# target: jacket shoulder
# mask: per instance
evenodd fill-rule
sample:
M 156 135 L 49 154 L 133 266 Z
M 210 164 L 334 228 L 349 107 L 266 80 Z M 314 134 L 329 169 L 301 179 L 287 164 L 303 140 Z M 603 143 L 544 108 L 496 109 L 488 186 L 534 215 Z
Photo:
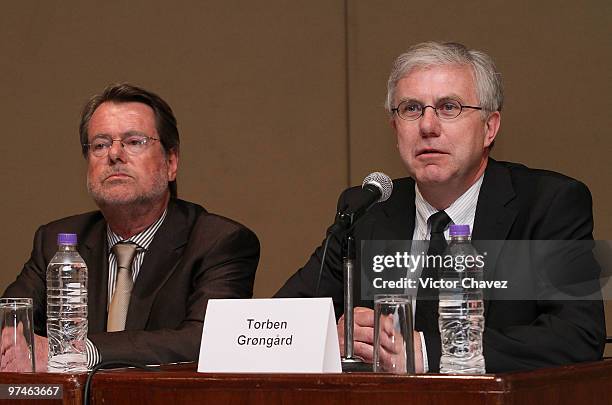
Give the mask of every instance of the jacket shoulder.
M 214 227 L 218 229 L 223 229 L 229 232 L 238 231 L 246 231 L 251 233 L 255 235 L 249 228 L 239 222 L 224 216 L 208 212 L 203 212 L 201 215 L 201 221 L 202 221 L 209 226 Z
M 549 170 L 528 167 L 522 164 L 502 161 L 495 161 L 494 164 L 498 164 L 507 169 L 510 175 L 513 185 L 518 192 L 531 190 L 541 196 L 550 193 L 556 193 L 562 190 L 570 189 L 590 196 L 590 192 L 587 186 L 581 181 L 561 173 Z
M 78 235 L 85 233 L 93 226 L 101 221 L 104 221 L 104 217 L 100 211 L 92 211 L 84 213 L 70 216 L 52 221 L 39 227 L 39 231 L 54 233 L 75 233 Z
M 175 199 L 173 202 L 175 208 L 182 212 L 183 215 L 187 217 L 187 222 L 192 224 L 193 228 L 190 233 L 192 238 L 197 238 L 203 235 L 214 236 L 215 239 L 224 235 L 239 235 L 253 241 L 259 246 L 259 241 L 255 233 L 247 227 L 239 222 L 224 216 L 209 212 L 203 207 L 197 204 L 182 200 Z

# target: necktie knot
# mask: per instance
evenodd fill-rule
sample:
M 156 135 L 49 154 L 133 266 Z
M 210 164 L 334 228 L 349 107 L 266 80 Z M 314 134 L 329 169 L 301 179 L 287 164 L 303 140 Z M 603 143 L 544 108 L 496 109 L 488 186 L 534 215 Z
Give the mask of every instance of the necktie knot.
M 431 226 L 431 234 L 438 233 L 443 233 L 448 225 L 451 221 L 451 218 L 447 215 L 445 211 L 439 211 L 430 216 L 428 220 Z
M 111 250 L 115 255 L 117 261 L 117 265 L 118 269 L 125 269 L 130 271 L 132 263 L 139 246 L 132 242 L 119 242 L 113 246 Z

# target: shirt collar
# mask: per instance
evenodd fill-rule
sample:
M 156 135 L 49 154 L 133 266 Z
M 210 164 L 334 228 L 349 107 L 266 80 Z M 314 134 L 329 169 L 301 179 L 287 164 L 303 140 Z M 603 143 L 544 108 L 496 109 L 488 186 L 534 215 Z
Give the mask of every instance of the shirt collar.
M 155 234 L 165 219 L 167 212 L 167 207 L 160 217 L 155 222 L 139 233 L 134 235 L 127 239 L 125 239 L 113 232 L 107 223 L 107 239 L 109 250 L 110 251 L 114 245 L 120 242 L 133 242 L 141 249 L 146 250 L 151 243 Z
M 444 210 L 451 219 L 453 224 L 468 224 L 472 223 L 478 199 L 479 192 L 484 178 L 484 173 L 471 187 L 448 207 Z M 425 224 L 430 216 L 439 211 L 425 200 L 419 190 L 418 186 L 415 181 L 415 203 L 417 220 Z

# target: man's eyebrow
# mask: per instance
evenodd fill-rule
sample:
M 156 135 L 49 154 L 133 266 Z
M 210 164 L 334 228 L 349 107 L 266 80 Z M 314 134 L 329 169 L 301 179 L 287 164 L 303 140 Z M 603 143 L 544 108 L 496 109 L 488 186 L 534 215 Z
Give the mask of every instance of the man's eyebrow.
M 445 95 L 436 99 L 435 100 L 434 104 L 438 104 L 438 103 L 451 100 L 456 101 L 457 101 L 463 104 L 464 102 L 464 98 L 459 95 L 454 93 L 450 93 L 450 94 Z M 398 102 L 398 106 L 400 103 L 407 102 L 414 102 L 418 103 L 422 105 L 423 105 L 427 104 L 417 98 L 411 97 L 403 97 L 405 98 L 401 98 Z
M 451 94 L 441 97 L 436 100 L 436 104 L 440 102 L 448 101 L 452 100 L 453 101 L 457 101 L 463 103 L 464 99 L 460 96 L 454 93 L 451 93 Z
M 131 130 L 123 133 L 121 135 L 122 139 L 124 137 L 137 135 L 140 136 L 151 136 L 141 131 L 135 130 Z
M 151 136 L 141 131 L 135 130 L 131 130 L 121 133 L 120 138 L 122 139 L 126 137 L 137 135 L 138 136 Z M 113 139 L 113 138 L 110 134 L 104 133 L 99 133 L 94 135 L 92 139 L 105 138 Z
M 99 134 L 95 134 L 92 138 L 93 141 L 93 139 L 104 138 L 112 138 L 109 134 L 103 133 L 97 133 Z
M 398 106 L 400 103 L 407 102 L 415 102 L 420 104 L 424 104 L 421 101 L 415 98 L 411 97 L 404 97 L 406 98 L 401 98 L 398 102 Z

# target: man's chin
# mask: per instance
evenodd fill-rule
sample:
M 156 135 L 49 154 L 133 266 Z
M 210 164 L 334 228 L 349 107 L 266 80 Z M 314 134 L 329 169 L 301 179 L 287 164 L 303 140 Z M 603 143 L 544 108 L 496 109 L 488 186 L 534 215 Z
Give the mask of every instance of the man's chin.
M 89 194 L 97 205 L 101 208 L 139 206 L 155 204 L 165 199 L 168 192 L 167 188 L 160 187 L 145 193 L 139 193 L 134 190 L 89 190 Z
M 91 196 L 94 201 L 99 207 L 118 206 L 126 206 L 138 203 L 140 203 L 142 198 L 138 196 L 130 195 L 119 195 L 97 194 L 93 194 L 92 192 Z
M 101 190 L 89 190 L 89 194 L 97 205 L 101 207 L 116 206 L 123 206 L 142 203 L 151 200 L 155 196 L 151 196 L 140 194 L 131 188 L 119 187 L 111 187 Z
M 418 171 L 413 177 L 418 184 L 424 186 L 437 186 L 447 184 L 452 180 L 452 176 L 449 172 L 438 167 L 432 167 L 422 171 Z

